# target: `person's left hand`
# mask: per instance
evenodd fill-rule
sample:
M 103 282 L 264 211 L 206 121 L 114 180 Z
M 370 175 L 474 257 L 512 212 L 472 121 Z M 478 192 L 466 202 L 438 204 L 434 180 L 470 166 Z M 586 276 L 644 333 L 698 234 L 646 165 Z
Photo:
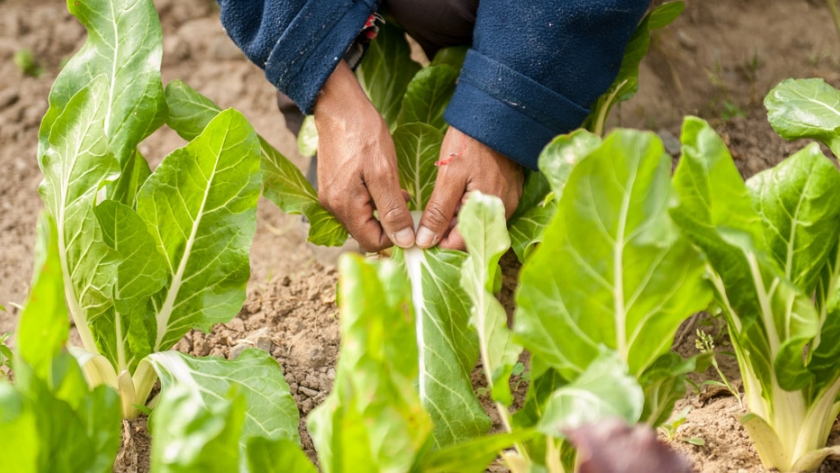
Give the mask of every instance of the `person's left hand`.
M 457 214 L 462 204 L 466 202 L 470 192 L 475 191 L 499 197 L 504 205 L 507 219 L 514 212 L 522 195 L 524 179 L 524 170 L 520 165 L 478 141 L 450 126 L 445 136 L 441 149 L 438 173 L 433 192 L 421 218 L 416 237 L 416 245 L 422 248 L 428 248 L 439 244 L 442 248 L 464 250 L 466 244 L 457 228 Z

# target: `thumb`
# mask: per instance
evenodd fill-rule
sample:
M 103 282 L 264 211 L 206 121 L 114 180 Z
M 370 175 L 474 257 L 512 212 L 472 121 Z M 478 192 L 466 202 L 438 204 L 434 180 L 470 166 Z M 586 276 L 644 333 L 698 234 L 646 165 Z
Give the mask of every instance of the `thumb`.
M 442 171 L 438 176 L 433 192 L 421 218 L 417 233 L 416 244 L 422 248 L 429 248 L 439 243 L 444 236 L 449 232 L 452 220 L 465 191 L 465 182 L 461 179 L 448 179 Z

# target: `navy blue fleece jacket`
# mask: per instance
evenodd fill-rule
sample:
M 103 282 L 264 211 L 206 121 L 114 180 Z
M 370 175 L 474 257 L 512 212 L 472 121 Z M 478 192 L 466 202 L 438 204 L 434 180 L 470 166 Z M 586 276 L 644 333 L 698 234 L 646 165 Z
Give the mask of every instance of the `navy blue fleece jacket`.
M 468 53 L 455 93 L 444 117 L 449 124 L 525 166 L 535 170 L 539 152 L 555 136 L 578 127 L 588 114 L 588 107 L 607 89 L 618 72 L 625 46 L 651 0 L 480 0 L 472 47 Z M 305 113 L 311 113 L 319 91 L 378 6 L 376 0 L 220 0 L 222 22 L 230 36 L 252 61 L 264 68 L 268 79 L 281 91 L 293 99 Z

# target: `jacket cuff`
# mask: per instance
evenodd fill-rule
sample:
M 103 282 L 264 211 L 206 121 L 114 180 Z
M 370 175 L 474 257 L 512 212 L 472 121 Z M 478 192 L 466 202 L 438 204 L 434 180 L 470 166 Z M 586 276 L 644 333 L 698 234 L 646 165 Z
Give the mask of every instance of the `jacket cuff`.
M 537 163 L 540 152 L 556 135 L 570 131 L 580 126 L 590 111 L 526 76 L 471 49 L 467 54 L 455 93 L 443 117 L 450 125 L 528 168 L 537 170 Z
M 337 8 L 328 16 L 324 16 L 322 0 L 309 0 L 300 11 L 275 45 L 265 65 L 266 76 L 271 83 L 293 100 L 305 114 L 311 114 L 319 92 L 346 52 L 354 42 L 377 6 L 376 0 L 345 0 L 346 8 Z

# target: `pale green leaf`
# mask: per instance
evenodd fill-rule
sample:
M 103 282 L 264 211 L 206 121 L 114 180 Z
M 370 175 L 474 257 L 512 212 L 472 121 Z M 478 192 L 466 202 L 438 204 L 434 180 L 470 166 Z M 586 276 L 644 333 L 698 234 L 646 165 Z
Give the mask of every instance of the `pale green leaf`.
M 380 26 L 378 35 L 370 44 L 361 62 L 355 72 L 360 84 L 391 130 L 397 125 L 397 119 L 401 109 L 403 99 L 409 83 L 414 76 L 422 67 L 410 58 L 410 49 L 405 37 L 404 31 L 391 23 L 386 23 Z
M 763 103 L 768 110 L 768 118 L 772 127 L 784 138 L 790 140 L 805 138 L 812 138 L 820 141 L 829 146 L 835 155 L 840 155 L 840 135 L 837 130 L 840 126 L 840 92 L 820 79 L 787 79 L 769 92 Z
M 133 174 L 136 160 L 144 158 L 134 153 L 137 145 L 165 122 L 166 108 L 160 74 L 162 51 L 162 31 L 153 0 L 81 0 L 67 2 L 68 8 L 88 30 L 88 39 L 82 49 L 69 60 L 55 81 L 49 99 L 51 109 L 41 126 L 40 139 L 44 145 L 55 113 L 65 109 L 73 96 L 102 74 L 106 77 L 107 87 L 98 98 L 106 105 L 103 112 L 104 130 L 109 146 L 124 172 L 110 193 L 115 197 L 125 198 L 124 203 L 131 204 L 132 195 L 123 191 L 137 178 Z
M 304 214 L 310 223 L 309 241 L 316 245 L 339 246 L 343 244 L 348 235 L 343 226 L 319 204 L 317 194 L 298 168 L 262 138 L 260 138 L 262 183 L 262 194 L 287 214 Z M 186 139 L 194 139 L 221 110 L 211 101 L 181 81 L 173 81 L 166 86 L 166 98 L 169 108 L 168 125 Z
M 17 354 L 15 362 L 24 362 L 29 365 L 36 375 L 42 379 L 48 379 L 52 368 L 52 361 L 62 350 L 69 336 L 68 312 L 65 300 L 64 282 L 58 248 L 58 237 L 54 222 L 47 216 L 42 214 L 39 220 L 37 229 L 40 242 L 38 247 L 46 253 L 38 256 L 40 267 L 35 269 L 34 283 L 20 318 L 17 331 Z
M 632 425 L 639 421 L 643 409 L 644 393 L 636 380 L 628 371 L 628 366 L 615 351 L 603 350 L 589 365 L 587 369 L 573 382 L 558 389 L 552 394 L 547 403 L 545 412 L 537 427 L 544 434 L 562 438 L 564 431 L 610 418 L 619 418 Z
M 473 392 L 470 375 L 479 355 L 478 337 L 469 327 L 471 302 L 460 283 L 466 254 L 459 251 L 447 250 L 436 247 L 426 250 L 416 247 L 402 251 L 405 267 L 412 285 L 412 300 L 414 309 L 420 368 L 418 384 L 421 398 L 424 406 L 431 416 L 435 427 L 434 434 L 435 445 L 439 448 L 458 443 L 485 434 L 491 426 L 490 421 Z
M 426 444 L 432 429 L 431 420 L 423 408 L 415 387 L 418 371 L 418 348 L 414 322 L 410 309 L 411 293 L 401 268 L 391 261 L 367 262 L 359 255 L 345 254 L 339 260 L 339 300 L 342 344 L 338 361 L 335 385 L 327 400 L 309 415 L 308 426 L 319 455 L 320 467 L 325 473 L 358 472 L 404 472 L 409 470 Z
M 0 471 L 24 473 L 37 473 L 38 457 L 41 448 L 35 415 L 32 409 L 28 409 L 28 405 L 22 395 L 14 390 L 12 385 L 3 379 L 0 379 L 0 429 L 3 433 L 4 454 L 0 456 Z
M 121 261 L 118 268 L 117 281 L 114 292 L 115 310 L 95 323 L 98 332 L 115 334 L 114 338 L 103 340 L 102 351 L 115 367 L 117 373 L 128 368 L 132 373 L 140 360 L 151 352 L 149 333 L 143 321 L 148 315 L 148 299 L 163 288 L 167 281 L 167 262 L 158 249 L 154 240 L 145 223 L 136 212 L 129 207 L 116 201 L 106 200 L 96 207 L 95 212 L 103 233 L 103 240 L 120 255 Z
M 398 121 L 399 125 L 413 123 L 425 123 L 444 132 L 448 126 L 443 117 L 446 108 L 455 90 L 459 71 L 447 65 L 435 65 L 421 69 L 414 77 L 408 85 L 403 102 L 402 110 Z
M 226 473 L 239 471 L 239 444 L 242 433 L 245 414 L 245 398 L 234 391 L 216 395 L 219 399 L 213 405 L 207 405 L 196 387 L 176 382 L 165 388 L 162 392 L 160 403 L 154 411 L 150 422 L 151 432 L 154 437 L 150 461 L 152 470 L 161 473 L 191 472 Z
M 833 163 L 822 154 L 815 142 L 773 168 L 756 175 L 746 182 L 754 205 L 761 216 L 765 239 L 771 255 L 783 270 L 785 277 L 806 294 L 812 294 L 816 288 L 817 280 L 830 252 L 840 237 L 840 175 Z
M 307 115 L 304 119 L 297 137 L 298 150 L 301 155 L 307 157 L 315 156 L 318 148 L 318 132 L 315 124 L 313 115 Z
M 212 411 L 226 402 L 222 395 L 235 389 L 246 401 L 243 435 L 248 437 L 257 435 L 271 439 L 284 438 L 299 442 L 298 426 L 299 414 L 280 367 L 268 353 L 257 349 L 247 349 L 233 361 L 215 357 L 196 358 L 174 351 L 160 352 L 150 355 L 147 359 L 154 367 L 160 377 L 164 393 L 171 386 L 182 384 L 195 391 L 199 395 L 193 399 Z M 239 441 L 244 449 L 245 438 Z
M 493 399 L 508 407 L 513 401 L 509 385 L 510 375 L 522 349 L 512 339 L 512 334 L 507 325 L 507 315 L 503 307 L 493 294 L 493 283 L 500 271 L 498 263 L 501 257 L 510 248 L 510 241 L 506 232 L 505 209 L 500 199 L 475 192 L 460 211 L 458 227 L 464 239 L 469 256 L 465 262 L 461 275 L 461 285 L 472 302 L 470 324 L 477 331 L 483 368 L 487 377 Z
M 578 129 L 569 134 L 558 136 L 549 143 L 540 154 L 538 165 L 550 185 L 554 195 L 554 199 L 559 202 L 563 195 L 567 183 L 574 167 L 578 163 L 601 146 L 602 140 L 599 136 L 582 129 Z
M 152 299 L 155 325 L 148 330 L 155 335 L 152 351 L 165 350 L 173 346 L 191 328 L 201 328 L 206 331 L 215 323 L 228 321 L 236 315 L 245 299 L 245 286 L 249 278 L 249 249 L 256 227 L 256 204 L 259 194 L 259 143 L 255 132 L 240 113 L 229 110 L 219 114 L 194 141 L 166 157 L 142 187 L 137 199 L 137 213 L 144 220 L 167 263 L 167 282 L 165 288 Z
M 670 159 L 655 134 L 620 129 L 611 134 L 602 145 L 575 166 L 563 193 L 554 219 L 546 230 L 543 243 L 522 268 L 516 300 L 518 304 L 515 329 L 519 341 L 535 355 L 571 380 L 581 373 L 598 354 L 601 345 L 617 350 L 630 367 L 630 373 L 637 377 L 668 351 L 679 324 L 694 312 L 705 308 L 711 295 L 702 278 L 704 266 L 701 256 L 679 232 L 667 213 L 672 203 L 672 192 L 669 181 Z
M 113 309 L 112 297 L 118 262 L 117 256 L 103 241 L 102 234 L 94 214 L 94 205 L 99 191 L 117 172 L 118 164 L 109 152 L 103 126 L 107 105 L 103 98 L 107 97 L 108 85 L 100 75 L 85 89 L 76 94 L 68 103 L 65 111 L 55 118 L 38 161 L 45 176 L 39 190 L 47 211 L 56 223 L 59 252 L 67 302 L 85 348 L 93 353 L 98 350 L 87 325 Z
M 534 436 L 534 431 L 527 429 L 522 429 L 511 433 L 504 433 L 480 437 L 433 452 L 423 459 L 423 463 L 420 469 L 421 473 L 482 473 L 486 471 L 488 465 L 499 456 L 499 453 L 510 447 L 515 443 L 527 440 Z
M 253 473 L 317 473 L 317 469 L 310 461 L 306 455 L 296 443 L 286 439 L 271 440 L 261 437 L 254 437 L 249 440 L 247 446 L 247 459 L 249 470 Z
M 393 134 L 394 145 L 396 149 L 400 182 L 401 187 L 407 190 L 412 197 L 408 207 L 412 210 L 423 210 L 427 204 L 432 194 L 438 169 L 435 163 L 438 159 L 444 135 L 441 131 L 429 125 L 421 123 L 412 123 L 398 126 Z

